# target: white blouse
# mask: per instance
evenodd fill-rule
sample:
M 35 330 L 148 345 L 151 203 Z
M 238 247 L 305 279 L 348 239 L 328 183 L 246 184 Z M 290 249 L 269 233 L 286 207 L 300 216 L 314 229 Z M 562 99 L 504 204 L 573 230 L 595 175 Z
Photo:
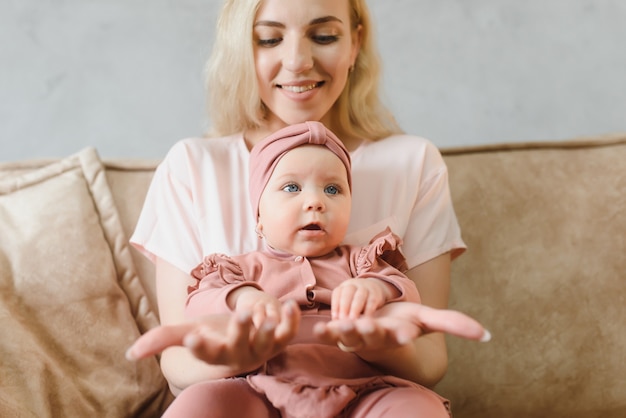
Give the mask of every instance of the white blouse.
M 262 244 L 255 232 L 255 222 L 248 196 L 248 167 L 249 153 L 242 134 L 218 138 L 193 138 L 180 141 L 173 146 L 156 170 L 131 242 L 137 248 L 154 262 L 158 257 L 188 273 L 208 254 L 217 253 L 232 255 L 241 254 L 262 248 Z M 465 250 L 449 191 L 447 168 L 437 148 L 426 139 L 407 135 L 397 135 L 375 142 L 365 142 L 352 152 L 353 201 L 350 225 L 344 243 L 364 246 L 378 233 L 388 227 L 403 239 L 402 250 L 411 268 L 451 250 L 453 259 Z

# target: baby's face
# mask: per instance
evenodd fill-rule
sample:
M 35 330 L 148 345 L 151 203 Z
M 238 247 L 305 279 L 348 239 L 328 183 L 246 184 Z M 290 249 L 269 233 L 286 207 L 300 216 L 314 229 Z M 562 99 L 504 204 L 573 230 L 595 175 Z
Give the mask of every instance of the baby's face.
M 305 145 L 291 150 L 280 159 L 261 196 L 259 204 L 259 214 L 258 231 L 262 233 L 269 245 L 273 248 L 296 255 L 311 257 L 321 256 L 330 252 L 341 243 L 347 230 L 351 211 L 351 196 L 345 167 L 339 158 L 324 146 L 314 145 Z

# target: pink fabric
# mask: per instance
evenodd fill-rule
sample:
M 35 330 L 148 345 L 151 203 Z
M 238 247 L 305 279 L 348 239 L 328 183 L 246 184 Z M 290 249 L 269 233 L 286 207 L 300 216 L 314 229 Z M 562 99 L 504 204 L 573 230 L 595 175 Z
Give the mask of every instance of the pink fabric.
M 201 382 L 191 386 L 180 393 L 162 416 L 162 418 L 244 418 L 282 418 L 278 410 L 272 406 L 265 396 L 252 389 L 245 378 L 230 378 Z
M 332 290 L 348 278 L 375 278 L 387 281 L 398 289 L 400 296 L 391 301 L 420 301 L 416 285 L 395 267 L 387 263 L 383 258 L 392 261 L 402 268 L 407 267 L 398 248 L 402 241 L 388 229 L 377 235 L 366 247 L 342 246 L 326 256 L 311 258 L 297 256 L 268 249 L 238 256 L 210 255 L 191 273 L 200 283 L 189 295 L 185 312 L 188 318 L 230 311 L 225 301 L 230 292 L 244 285 L 253 285 L 282 300 L 295 299 L 303 310 L 303 325 L 329 319 L 329 312 Z M 316 343 L 311 333 L 312 327 L 306 325 L 300 328 L 296 343 L 292 343 L 284 352 L 267 362 L 263 370 L 247 375 L 248 382 L 255 390 L 265 395 L 284 417 L 334 418 L 362 392 L 391 387 L 409 387 L 420 389 L 419 385 L 391 376 L 384 375 L 352 353 L 346 353 L 333 346 L 326 346 Z
M 339 157 L 346 168 L 348 181 L 351 188 L 351 162 L 349 153 L 343 144 L 335 135 L 320 122 L 312 121 L 288 126 L 273 133 L 254 146 L 250 154 L 249 186 L 250 200 L 254 215 L 258 217 L 258 208 L 260 197 L 276 166 L 284 154 L 292 149 L 305 144 L 323 145 Z
M 360 404 L 363 395 L 383 390 L 404 388 L 409 390 L 403 392 L 409 405 L 418 406 L 428 405 L 424 412 L 440 410 L 433 415 L 423 414 L 421 410 L 405 409 L 399 415 L 389 415 L 395 417 L 412 417 L 416 416 L 433 417 L 448 416 L 447 407 L 448 401 L 426 388 L 413 382 L 392 376 L 385 375 L 353 353 L 346 353 L 332 346 L 308 344 L 298 344 L 290 346 L 282 353 L 267 362 L 264 370 L 259 373 L 246 376 L 250 385 L 268 398 L 273 405 L 280 410 L 283 417 L 314 418 L 332 418 L 340 416 L 352 416 L 349 411 Z M 394 408 L 390 403 L 384 402 L 385 408 Z M 401 408 L 407 408 L 405 403 Z M 367 410 L 367 405 L 362 406 Z
M 344 386 L 341 390 L 354 400 L 336 414 L 330 416 L 335 410 L 326 400 L 323 392 L 320 401 L 304 411 L 293 411 L 289 408 L 273 405 L 263 394 L 256 391 L 245 378 L 238 377 L 198 383 L 184 390 L 173 402 L 163 416 L 163 418 L 176 418 L 180 417 L 191 418 L 228 418 L 235 417 L 258 418 L 296 418 L 311 417 L 355 418 L 378 417 L 409 418 L 450 418 L 449 402 L 432 391 L 420 386 L 414 385 L 398 387 L 391 384 L 383 384 L 379 381 L 357 387 Z
M 331 253 L 321 257 L 312 258 L 297 256 L 269 249 L 236 256 L 230 256 L 215 254 L 207 256 L 191 273 L 200 283 L 188 296 L 186 314 L 188 318 L 214 313 L 230 311 L 226 303 L 226 299 L 229 293 L 243 285 L 252 285 L 284 301 L 292 299 L 305 309 L 316 312 L 320 309 L 329 309 L 332 291 L 345 280 L 351 278 L 376 278 L 394 285 L 400 294 L 394 301 L 404 301 L 419 302 L 420 298 L 415 284 L 395 267 L 384 260 L 392 260 L 399 268 L 406 268 L 404 258 L 399 250 L 401 240 L 388 229 L 373 238 L 369 245 L 363 247 L 349 246 L 341 246 Z

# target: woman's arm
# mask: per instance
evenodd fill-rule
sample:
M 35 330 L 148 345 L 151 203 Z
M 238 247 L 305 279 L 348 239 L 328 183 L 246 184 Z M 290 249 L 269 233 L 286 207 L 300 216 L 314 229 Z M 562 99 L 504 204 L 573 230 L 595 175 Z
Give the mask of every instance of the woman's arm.
M 424 334 L 410 344 L 387 350 L 359 353 L 361 357 L 392 375 L 407 379 L 428 387 L 432 387 L 444 377 L 448 366 L 447 348 L 444 334 L 440 332 Z M 421 299 L 422 304 L 432 308 L 447 309 L 450 289 L 451 259 L 448 252 L 409 270 L 406 274 L 417 286 Z
M 232 376 L 232 371 L 229 367 L 218 365 L 210 365 L 196 358 L 188 348 L 179 346 L 166 348 L 162 353 L 160 362 L 162 371 L 170 386 L 172 392 L 175 396 L 183 389 L 192 384 L 200 381 Z M 180 270 L 162 259 L 158 258 L 156 264 L 156 287 L 161 325 L 165 326 L 185 323 L 184 309 L 188 293 L 186 287 L 195 285 L 196 281 L 187 273 Z

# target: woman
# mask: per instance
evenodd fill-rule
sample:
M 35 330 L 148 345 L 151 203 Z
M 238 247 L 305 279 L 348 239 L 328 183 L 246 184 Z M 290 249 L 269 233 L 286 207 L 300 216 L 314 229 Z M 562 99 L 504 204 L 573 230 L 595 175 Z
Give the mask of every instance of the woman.
M 212 138 L 189 139 L 176 143 L 156 172 L 132 242 L 155 262 L 159 310 L 162 324 L 166 326 L 152 343 L 153 351 L 169 345 L 160 358 L 162 370 L 176 396 L 195 383 L 231 377 L 249 365 L 259 363 L 257 352 L 279 353 L 297 333 L 299 314 L 293 306 L 285 306 L 275 327 L 253 327 L 246 312 L 231 320 L 213 318 L 210 325 L 222 333 L 194 332 L 198 325 L 186 323 L 184 313 L 188 286 L 195 285 L 189 273 L 207 253 L 239 254 L 260 249 L 261 243 L 254 232 L 255 220 L 247 201 L 247 166 L 250 149 L 261 139 L 284 126 L 310 120 L 321 121 L 340 137 L 352 155 L 353 205 L 346 243 L 362 245 L 387 225 L 401 238 L 409 269 L 405 274 L 416 283 L 424 306 L 442 309 L 447 307 L 450 282 L 450 263 L 465 249 L 449 195 L 446 168 L 436 148 L 425 139 L 404 135 L 378 99 L 379 63 L 371 35 L 372 23 L 364 0 L 226 0 L 218 22 L 216 43 L 207 70 L 213 128 Z M 361 357 L 384 372 L 430 388 L 442 378 L 447 368 L 446 345 L 442 331 L 450 332 L 453 326 L 470 338 L 480 339 L 483 330 L 464 331 L 463 318 L 453 322 L 421 305 L 398 305 L 380 313 L 380 319 L 338 325 L 330 323 L 318 333 L 322 341 L 364 348 Z M 269 417 L 276 412 L 250 389 L 247 405 L 266 408 Z M 211 395 L 212 402 L 230 401 L 232 378 L 221 393 L 217 388 Z M 218 339 L 223 343 L 216 354 L 213 343 Z M 398 343 L 417 336 L 408 344 Z M 447 414 L 442 401 L 440 413 Z

